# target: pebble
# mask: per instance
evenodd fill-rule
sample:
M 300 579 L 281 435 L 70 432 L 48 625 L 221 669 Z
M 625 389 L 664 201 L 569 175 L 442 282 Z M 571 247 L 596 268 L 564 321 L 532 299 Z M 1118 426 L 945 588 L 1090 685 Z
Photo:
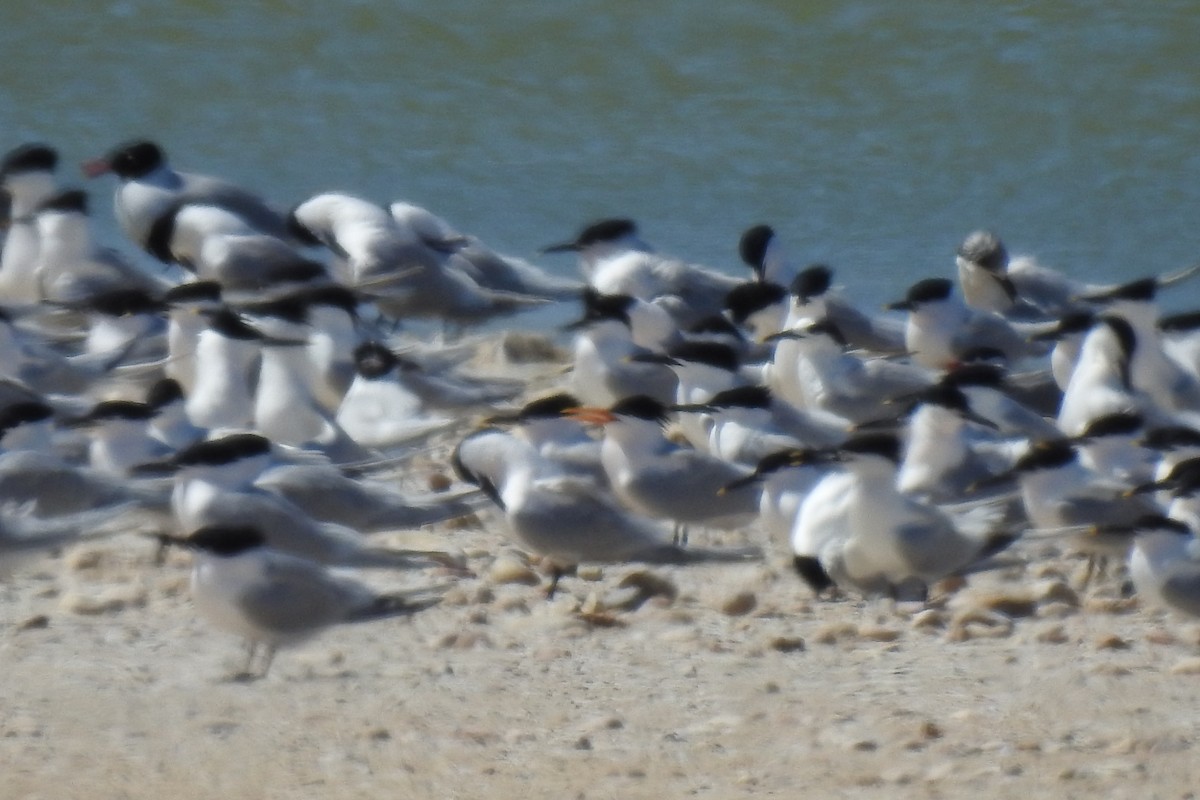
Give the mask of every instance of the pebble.
M 856 633 L 859 638 L 871 641 L 882 642 L 893 642 L 899 639 L 902 635 L 900 629 L 876 625 L 862 625 L 857 628 Z
M 768 644 L 770 648 L 778 652 L 785 653 L 793 653 L 805 651 L 806 647 L 804 639 L 800 637 L 777 636 L 771 639 Z
M 1125 650 L 1130 649 L 1131 645 L 1129 641 L 1114 634 L 1109 634 L 1101 636 L 1097 639 L 1095 645 L 1098 650 Z
M 1003 614 L 1012 618 L 1029 617 L 1036 613 L 1038 605 L 1037 599 L 1031 593 L 995 593 L 978 596 L 971 598 L 972 602 L 976 607 Z
M 1036 632 L 1034 636 L 1034 640 L 1039 643 L 1058 644 L 1067 643 L 1070 639 L 1064 626 L 1059 624 L 1054 624 L 1043 628 Z
M 1059 601 L 1050 601 L 1039 606 L 1038 613 L 1038 617 L 1048 619 L 1062 619 L 1076 614 L 1080 611 L 1078 605 Z
M 38 630 L 48 628 L 50 623 L 49 617 L 43 614 L 39 614 L 28 618 L 17 624 L 16 631 Z
M 517 558 L 507 555 L 500 555 L 492 564 L 488 572 L 489 579 L 496 584 L 512 584 L 535 585 L 539 584 L 541 580 L 534 570 Z
M 1117 615 L 1130 613 L 1137 610 L 1138 602 L 1135 597 L 1125 598 L 1091 597 L 1084 604 L 1084 610 L 1090 613 L 1095 613 Z
M 752 612 L 757 606 L 757 599 L 755 593 L 748 591 L 741 591 L 726 599 L 721 605 L 721 612 L 729 616 L 743 616 Z
M 1170 668 L 1170 673 L 1174 675 L 1200 675 L 1200 657 L 1193 657 L 1179 661 Z
M 123 611 L 128 608 L 144 606 L 147 600 L 147 593 L 143 588 L 136 587 L 111 587 L 93 595 L 87 595 L 76 592 L 69 592 L 60 599 L 60 606 L 64 611 L 81 615 L 101 615 Z
M 978 638 L 1003 638 L 1012 634 L 1014 626 L 1011 618 L 999 612 L 984 609 L 968 608 L 956 614 L 952 620 L 945 637 L 948 642 L 960 642 Z
M 1161 629 L 1155 629 L 1146 633 L 1145 638 L 1148 643 L 1159 645 L 1171 645 L 1178 643 L 1178 638 L 1172 632 Z
M 913 615 L 911 619 L 911 624 L 913 628 L 926 630 L 940 628 L 944 627 L 947 623 L 948 619 L 946 614 L 939 609 L 925 609 Z
M 858 626 L 851 623 L 827 623 L 819 628 L 811 638 L 819 644 L 834 644 L 840 641 L 858 638 Z
M 505 334 L 501 347 L 504 358 L 510 363 L 517 364 L 545 362 L 561 363 L 568 359 L 568 354 L 560 348 L 547 336 L 533 333 L 517 331 L 510 331 Z
M 1053 602 L 1066 604 L 1075 607 L 1080 606 L 1080 599 L 1077 592 L 1063 579 L 1043 580 L 1033 585 L 1029 594 L 1040 604 L 1044 604 Z
M 444 492 L 450 489 L 453 484 L 453 480 L 445 474 L 441 472 L 430 473 L 427 479 L 427 486 L 430 491 L 435 492 Z

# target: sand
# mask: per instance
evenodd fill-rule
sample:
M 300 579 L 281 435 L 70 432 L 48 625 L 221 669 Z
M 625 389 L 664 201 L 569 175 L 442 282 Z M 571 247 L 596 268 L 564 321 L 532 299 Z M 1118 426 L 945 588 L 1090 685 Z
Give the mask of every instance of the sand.
M 465 556 L 473 574 L 362 572 L 381 589 L 452 581 L 444 603 L 415 617 L 337 628 L 278 656 L 267 678 L 251 683 L 229 681 L 244 657 L 241 643 L 197 618 L 187 593 L 188 555 L 179 553 L 156 565 L 154 543 L 131 535 L 81 544 L 27 566 L 0 586 L 0 759 L 0 798 L 521 798 L 752 797 L 1090 797 L 1187 798 L 1200 790 L 1200 625 L 1126 598 L 1119 571 L 1080 590 L 1081 559 L 1047 543 L 1018 546 L 1014 565 L 947 588 L 926 607 L 853 599 L 818 601 L 790 571 L 786 549 L 752 529 L 735 535 L 695 534 L 706 544 L 766 544 L 764 563 L 680 568 L 590 567 L 563 581 L 558 597 L 545 599 L 536 565 L 511 546 L 500 517 L 489 510 L 476 520 L 393 537 L 442 541 Z M 441 473 L 453 435 L 407 466 L 401 480 L 414 487 Z

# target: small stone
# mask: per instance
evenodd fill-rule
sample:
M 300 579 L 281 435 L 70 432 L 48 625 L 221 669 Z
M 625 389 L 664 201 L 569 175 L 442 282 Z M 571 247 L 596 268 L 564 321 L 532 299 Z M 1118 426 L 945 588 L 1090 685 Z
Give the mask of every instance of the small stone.
M 589 751 L 592 749 L 592 743 L 589 737 L 585 736 L 581 736 L 574 744 L 574 749 Z
M 429 475 L 427 479 L 427 485 L 429 490 L 433 492 L 444 492 L 451 488 L 453 484 L 453 480 L 443 473 L 436 472 Z
M 1129 641 L 1114 634 L 1108 634 L 1097 639 L 1096 644 L 1096 648 L 1100 650 L 1125 650 L 1130 649 L 1131 645 Z
M 1013 622 L 1011 618 L 999 612 L 975 608 L 968 608 L 956 614 L 945 637 L 949 642 L 961 642 L 976 638 L 1003 638 L 1012 634 Z
M 939 739 L 944 735 L 942 729 L 934 722 L 930 720 L 926 720 L 919 725 L 918 734 L 921 738 L 928 740 Z
M 516 364 L 546 362 L 564 362 L 567 358 L 567 354 L 562 350 L 547 336 L 525 332 L 511 331 L 506 333 L 501 347 L 504 358 L 510 363 Z
M 536 585 L 541 582 L 537 574 L 527 565 L 514 557 L 502 555 L 493 562 L 488 574 L 491 581 L 496 584 L 513 584 Z
M 861 625 L 856 632 L 858 637 L 866 640 L 880 642 L 892 642 L 898 640 L 902 633 L 897 629 L 882 626 L 872 625 Z
M 945 627 L 947 621 L 947 617 L 941 610 L 929 608 L 931 609 L 925 609 L 913 615 L 911 622 L 912 627 L 916 629 L 928 630 Z
M 818 629 L 812 637 L 813 641 L 822 644 L 834 644 L 841 640 L 856 638 L 858 633 L 858 627 L 850 623 L 831 623 L 824 625 Z
M 1038 603 L 1043 604 L 1053 602 L 1064 603 L 1077 608 L 1081 603 L 1077 592 L 1063 579 L 1052 579 L 1036 583 L 1031 589 L 1031 595 Z
M 779 684 L 773 681 L 768 681 L 764 686 L 764 691 L 768 694 L 777 694 L 781 692 L 781 688 Z
M 602 580 L 604 574 L 603 569 L 599 566 L 589 565 L 587 566 L 579 566 L 576 570 L 576 576 L 581 580 L 591 582 L 596 582 Z
M 484 633 L 477 631 L 459 631 L 446 634 L 436 643 L 439 648 L 446 649 L 467 650 L 479 646 L 490 648 L 492 644 L 491 639 Z
M 1170 645 L 1178 643 L 1178 639 L 1174 634 L 1169 631 L 1161 629 L 1156 629 L 1146 633 L 1145 638 L 1148 643 L 1159 645 Z
M 749 591 L 742 591 L 728 598 L 722 603 L 721 608 L 722 613 L 731 616 L 743 616 L 752 612 L 757 607 L 757 599 L 754 593 Z
M 16 627 L 16 631 L 23 631 L 44 629 L 49 627 L 50 621 L 49 617 L 43 614 L 39 614 L 28 618 L 21 622 Z
M 666 606 L 674 603 L 679 594 L 677 586 L 671 581 L 649 570 L 641 569 L 625 575 L 618 584 L 617 590 L 610 599 L 609 606 L 627 611 L 634 611 L 650 600 L 661 600 Z
M 770 640 L 769 647 L 777 652 L 786 653 L 790 653 L 803 652 L 806 648 L 804 639 L 800 637 L 779 636 Z
M 392 737 L 390 731 L 385 728 L 379 727 L 368 730 L 366 737 L 372 741 L 389 741 Z
M 66 555 L 64 562 L 67 570 L 73 572 L 87 571 L 101 567 L 104 563 L 107 554 L 102 549 L 91 547 L 77 547 L 70 550 Z
M 1194 657 L 1179 661 L 1170 668 L 1169 672 L 1174 675 L 1200 675 L 1200 657 Z
M 1024 594 L 997 594 L 984 595 L 973 599 L 975 606 L 1015 618 L 1032 616 L 1037 610 L 1037 602 L 1032 596 Z
M 1138 602 L 1136 597 L 1122 598 L 1092 597 L 1087 600 L 1084 605 L 1084 610 L 1091 613 L 1117 615 L 1131 613 L 1137 610 Z
M 1064 626 L 1059 624 L 1055 624 L 1041 629 L 1035 634 L 1034 638 L 1035 642 L 1053 644 L 1063 644 L 1068 642 L 1070 638 Z
M 470 597 L 464 589 L 456 586 L 449 589 L 442 596 L 441 601 L 441 605 L 445 606 L 460 607 L 470 604 Z
M 860 740 L 852 743 L 851 748 L 852 750 L 860 752 L 875 752 L 878 748 L 878 743 L 872 740 Z
M 113 587 L 92 596 L 72 592 L 64 595 L 60 602 L 61 609 L 75 614 L 92 616 L 118 612 L 127 608 L 144 606 L 146 601 L 146 592 L 139 587 Z
M 1038 610 L 1038 617 L 1048 619 L 1062 619 L 1076 614 L 1080 611 L 1078 605 L 1057 601 L 1051 601 L 1041 605 Z

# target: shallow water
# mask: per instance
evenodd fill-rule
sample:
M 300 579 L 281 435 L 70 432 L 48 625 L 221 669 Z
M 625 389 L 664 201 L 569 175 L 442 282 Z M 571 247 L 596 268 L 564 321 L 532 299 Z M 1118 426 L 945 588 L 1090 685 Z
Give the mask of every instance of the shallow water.
M 1073 274 L 1111 278 L 1179 267 L 1200 258 L 1195 221 L 1200 192 L 1200 7 L 1185 1 L 1092 3 L 810 2 L 618 4 L 573 0 L 527 6 L 467 2 L 331 3 L 120 0 L 105 4 L 54 1 L 7 7 L 0 37 L 6 68 L 0 88 L 0 146 L 40 137 L 57 145 L 72 163 L 137 134 L 161 141 L 179 167 L 233 177 L 287 206 L 328 188 L 350 190 L 378 201 L 406 199 L 426 206 L 497 247 L 565 272 L 575 269 L 570 259 L 537 257 L 537 250 L 599 216 L 633 216 L 660 249 L 728 270 L 740 270 L 735 246 L 741 230 L 757 221 L 773 223 L 797 260 L 830 262 L 853 294 L 872 303 L 888 300 L 923 275 L 951 273 L 954 246 L 975 226 L 996 228 L 1014 252 L 1030 252 Z M 110 182 L 95 186 L 104 238 L 120 242 L 107 207 Z M 1177 291 L 1171 306 L 1200 305 L 1199 284 Z

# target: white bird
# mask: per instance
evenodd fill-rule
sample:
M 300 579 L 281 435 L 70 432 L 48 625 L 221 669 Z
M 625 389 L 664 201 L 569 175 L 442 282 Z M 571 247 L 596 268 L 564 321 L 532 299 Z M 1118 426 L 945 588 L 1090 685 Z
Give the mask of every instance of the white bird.
M 966 397 L 972 411 L 988 421 L 1001 434 L 1036 439 L 1056 438 L 1061 435 L 1054 421 L 1043 416 L 1014 397 L 1018 390 L 1010 386 L 1009 373 L 998 364 L 976 362 L 957 366 L 944 374 L 938 383 L 958 390 Z
M 714 418 L 705 404 L 720 392 L 747 384 L 747 378 L 740 373 L 739 355 L 735 349 L 724 343 L 686 340 L 671 347 L 665 354 L 649 352 L 633 355 L 632 361 L 667 364 L 677 377 L 675 400 L 677 406 L 693 409 L 681 415 L 678 422 L 680 431 L 690 444 L 698 450 L 709 451 Z
M 189 394 L 195 389 L 197 370 L 197 351 L 202 333 L 209 328 L 207 315 L 223 309 L 220 285 L 213 281 L 196 281 L 181 284 L 165 292 L 162 298 L 167 310 L 167 347 L 168 357 L 163 366 L 164 377 L 176 380 L 185 394 Z
M 162 442 L 171 452 L 182 449 L 204 438 L 207 431 L 194 425 L 187 418 L 183 392 L 178 382 L 170 378 L 163 378 L 151 386 L 147 392 L 145 401 L 154 411 L 148 427 L 150 435 Z
M 385 449 L 407 444 L 453 426 L 457 421 L 451 417 L 427 414 L 422 407 L 422 397 L 412 390 L 402 376 L 406 364 L 418 369 L 415 364 L 402 359 L 384 345 L 372 340 L 358 346 L 354 351 L 355 376 L 341 401 L 335 418 L 338 425 L 356 442 L 366 447 Z
M 511 425 L 513 437 L 528 443 L 544 459 L 565 475 L 590 480 L 599 488 L 606 488 L 610 485 L 601 460 L 601 441 L 591 436 L 587 426 L 569 414 L 581 406 L 580 400 L 567 393 L 559 392 L 533 399 L 514 412 L 498 414 L 488 418 L 486 422 L 493 425 Z
M 659 299 L 668 301 L 672 314 L 681 325 L 688 325 L 722 310 L 727 293 L 740 283 L 737 279 L 709 269 L 657 254 L 639 236 L 636 224 L 629 219 L 605 219 L 586 226 L 572 241 L 543 247 L 543 253 L 578 252 L 583 273 L 595 290 L 606 295 L 627 295 L 649 302 Z
M 631 509 L 653 518 L 670 520 L 676 525 L 677 540 L 686 542 L 687 527 L 694 524 L 725 529 L 744 527 L 758 514 L 759 487 L 747 484 L 724 492 L 726 487 L 748 474 L 749 470 L 703 452 L 677 445 L 664 437 L 663 426 L 668 420 L 667 410 L 660 402 L 643 395 L 637 395 L 616 403 L 609 409 L 583 407 L 572 412 L 577 419 L 604 426 L 604 440 L 601 447 L 601 460 L 615 495 Z
M 109 288 L 77 302 L 61 304 L 65 308 L 83 314 L 87 330 L 81 353 L 96 358 L 108 358 L 111 364 L 159 361 L 169 349 L 166 334 L 167 326 L 162 318 L 166 307 L 163 302 L 142 288 Z
M 93 469 L 116 475 L 129 474 L 136 466 L 167 457 L 173 450 L 153 436 L 149 428 L 149 422 L 157 413 L 155 408 L 146 403 L 122 400 L 107 400 L 96 404 L 84 415 L 66 422 L 71 427 L 86 429 L 90 434 L 88 450 L 89 463 Z
M 207 526 L 194 531 L 188 537 L 172 540 L 195 553 L 190 590 L 197 610 L 210 624 L 248 640 L 248 658 L 237 679 L 245 680 L 266 677 L 277 648 L 298 644 L 331 626 L 413 614 L 439 603 L 439 591 L 431 588 L 383 595 L 349 576 L 338 574 L 312 561 L 272 549 L 263 533 L 248 522 L 241 525 Z M 261 647 L 260 663 L 256 671 L 251 671 Z
M 253 327 L 261 332 L 259 374 L 255 390 L 253 425 L 255 429 L 276 442 L 319 450 L 338 463 L 359 462 L 373 455 L 336 421 L 334 413 L 327 411 L 318 398 L 316 369 L 307 349 L 310 326 L 304 320 L 292 321 L 287 310 L 259 305 L 254 309 Z
M 1165 348 L 1159 326 L 1159 311 L 1156 302 L 1158 283 L 1155 278 L 1145 278 L 1124 284 L 1102 292 L 1093 292 L 1083 296 L 1088 302 L 1105 305 L 1105 315 L 1116 316 L 1128 322 L 1133 331 L 1136 344 L 1130 363 L 1130 382 L 1134 388 L 1153 398 L 1158 406 L 1168 411 L 1193 412 L 1200 410 L 1200 376 L 1193 372 L 1184 364 L 1172 357 Z
M 585 403 L 596 406 L 607 406 L 627 397 L 641 394 L 649 396 L 666 405 L 674 401 L 678 379 L 666 364 L 647 362 L 637 358 L 650 352 L 634 343 L 627 297 L 584 293 L 584 316 L 566 327 L 577 331 L 574 346 L 570 390 Z
M 982 560 L 1010 544 L 1017 537 L 996 527 L 993 512 L 986 506 L 978 506 L 971 512 L 952 516 L 942 507 L 925 503 L 896 489 L 896 472 L 900 455 L 900 442 L 891 434 L 865 434 L 850 440 L 839 449 L 851 479 L 841 500 L 846 527 L 844 535 L 826 538 L 817 562 L 839 587 L 853 589 L 867 595 L 884 595 L 894 598 L 925 597 L 930 585 L 942 579 L 977 567 Z
M 87 193 L 72 189 L 55 194 L 45 200 L 36 208 L 35 217 L 39 238 L 39 247 L 35 276 L 40 299 L 58 302 L 76 302 L 102 293 L 135 289 L 155 295 L 170 287 L 171 282 L 162 277 L 152 275 L 115 250 L 98 246 L 94 241 L 89 225 Z
M 917 395 L 915 405 L 908 414 L 907 435 L 903 459 L 898 470 L 896 485 L 899 491 L 936 504 L 954 503 L 962 499 L 972 486 L 1006 470 L 1010 462 L 1006 460 L 1011 449 L 1003 442 L 979 433 L 992 427 L 991 422 L 975 413 L 966 395 L 954 386 L 939 385 Z
M 825 447 L 839 444 L 845 440 L 851 427 L 848 419 L 819 409 L 797 408 L 775 396 L 766 386 L 744 385 L 720 391 L 698 406 L 676 406 L 675 410 L 683 412 L 697 410 L 707 413 L 711 419 L 707 451 L 722 459 L 735 464 L 750 466 L 769 453 L 788 448 Z
M 682 548 L 668 541 L 659 525 L 622 507 L 612 496 L 598 489 L 592 481 L 565 475 L 537 454 L 530 444 L 498 430 L 486 429 L 467 437 L 457 446 L 452 462 L 460 479 L 479 486 L 502 510 L 515 542 L 523 549 L 546 557 L 552 563 L 552 581 L 547 593 L 552 595 L 565 568 L 581 563 L 627 563 L 687 564 L 710 562 L 741 562 L 760 557 L 758 550 Z
M 1026 453 L 1017 460 L 1009 474 L 1017 478 L 1026 515 L 1032 528 L 1048 531 L 1085 526 L 1128 524 L 1144 515 L 1159 513 L 1154 503 L 1143 497 L 1130 495 L 1130 484 L 1117 482 L 1091 471 L 1079 461 L 1076 445 L 1064 438 L 1031 443 Z M 1089 529 L 1085 534 L 1073 536 L 1070 541 L 1071 548 L 1089 557 L 1083 584 L 1087 585 L 1098 567 L 1102 569 L 1109 557 L 1124 557 L 1127 542 L 1120 538 L 1096 535 Z M 1008 477 L 1002 474 L 993 480 L 1001 481 Z
M 905 332 L 905 344 L 914 362 L 929 369 L 944 369 L 958 363 L 968 351 L 984 347 L 1001 351 L 1010 364 L 1040 353 L 1039 347 L 1029 340 L 1033 331 L 1024 332 L 999 314 L 971 309 L 953 294 L 953 282 L 943 278 L 927 278 L 909 287 L 904 300 L 891 303 L 887 308 L 909 312 Z
M 210 205 L 225 209 L 237 215 L 258 231 L 287 240 L 291 239 L 285 217 L 256 194 L 218 178 L 174 170 L 161 147 L 151 141 L 139 140 L 120 144 L 103 157 L 84 162 L 82 168 L 85 175 L 91 179 L 112 172 L 119 180 L 114 199 L 114 209 L 121 228 L 132 241 L 145 250 L 148 246 L 150 233 L 155 223 L 172 208 L 184 203 Z
M 39 517 L 55 517 L 103 508 L 116 508 L 131 503 L 152 511 L 166 511 L 170 489 L 153 481 L 130 480 L 70 463 L 54 449 L 55 428 L 52 409 L 41 402 L 17 402 L 0 411 L 0 441 L 5 449 L 0 455 L 0 503 L 30 504 L 32 514 Z
M 255 413 L 255 396 L 261 359 L 261 344 L 266 337 L 248 325 L 231 310 L 222 308 L 214 311 L 204 309 L 203 314 L 208 324 L 197 336 L 193 353 L 194 365 L 194 383 L 186 392 L 185 406 L 189 420 L 198 427 L 215 430 L 246 430 L 252 426 Z
M 1064 391 L 1057 418 L 1057 425 L 1064 435 L 1073 436 L 1081 434 L 1090 422 L 1104 415 L 1138 410 L 1151 415 L 1155 410 L 1153 399 L 1134 389 L 1131 376 L 1132 357 L 1137 345 L 1136 336 L 1131 325 L 1120 316 L 1102 315 L 1096 319 L 1084 338 L 1075 367 Z
M 37 267 L 40 239 L 34 216 L 36 208 L 56 191 L 55 171 L 58 163 L 58 153 L 51 147 L 41 143 L 27 143 L 8 151 L 0 161 L 0 193 L 9 196 L 8 230 L 0 253 L 0 299 L 5 305 L 35 303 L 40 299 L 35 273 Z
M 326 246 L 339 256 L 346 268 L 348 281 L 356 290 L 373 299 L 381 311 L 396 318 L 436 318 L 458 324 L 470 323 L 517 312 L 546 302 L 541 298 L 484 288 L 464 273 L 448 266 L 446 257 L 409 236 L 385 209 L 360 198 L 340 193 L 325 193 L 311 198 L 293 209 L 288 218 L 290 230 L 308 244 Z
M 775 366 L 782 366 L 780 359 L 790 356 L 796 360 L 785 368 L 773 371 L 771 376 L 777 379 L 772 386 L 782 397 L 798 407 L 824 411 L 855 422 L 868 422 L 895 415 L 899 410 L 889 403 L 895 398 L 928 388 L 934 380 L 928 369 L 883 358 L 861 359 L 846 350 L 847 341 L 837 326 L 829 320 L 821 320 L 774 334 L 772 340 L 792 340 L 796 346 L 785 351 L 783 355 L 777 350 L 773 360 Z M 794 383 L 787 383 L 783 378 L 790 373 L 794 376 Z
M 165 263 L 178 264 L 196 275 L 197 279 L 215 281 L 230 290 L 265 290 L 284 283 L 320 282 L 328 280 L 327 270 L 322 263 L 304 257 L 290 244 L 277 236 L 262 232 L 237 213 L 224 207 L 193 202 L 183 202 L 167 206 L 153 223 L 147 235 L 145 247 L 149 253 Z
M 550 299 L 560 300 L 575 297 L 583 289 L 583 284 L 576 280 L 550 275 L 532 264 L 516 257 L 498 254 L 486 246 L 476 237 L 461 234 L 447 222 L 426 209 L 407 202 L 393 202 L 388 211 L 400 226 L 407 229 L 411 238 L 420 242 L 434 251 L 447 255 L 449 266 L 465 273 L 481 287 Z
M 789 541 L 794 530 L 802 505 L 813 489 L 828 473 L 828 455 L 826 451 L 807 449 L 788 449 L 769 454 L 760 459 L 752 473 L 723 488 L 723 491 L 730 491 L 745 483 L 761 483 L 761 491 L 758 521 L 771 541 Z
M 175 481 L 171 502 L 177 525 L 184 531 L 211 525 L 252 525 L 261 531 L 272 548 L 321 563 L 339 566 L 408 568 L 427 565 L 436 554 L 375 546 L 359 532 L 346 526 L 317 520 L 282 495 L 255 484 L 275 462 L 270 441 L 256 434 L 235 434 L 197 443 L 165 461 L 147 465 L 147 470 L 173 472 Z
M 1043 266 L 1030 256 L 1009 257 L 1007 250 L 997 235 L 981 229 L 968 235 L 958 249 L 956 261 L 960 285 L 967 303 L 975 308 L 1026 318 L 1035 315 L 1053 318 L 1082 310 L 1081 301 L 1086 295 L 1111 291 L 1112 285 L 1088 284 L 1068 277 L 1059 271 Z M 1151 278 L 1160 287 L 1170 286 L 1200 273 L 1200 264 Z
M 1148 517 L 1137 521 L 1126 529 L 1134 536 L 1128 559 L 1129 573 L 1138 594 L 1158 604 L 1192 618 L 1200 617 L 1200 543 L 1190 527 L 1175 520 L 1161 517 Z

